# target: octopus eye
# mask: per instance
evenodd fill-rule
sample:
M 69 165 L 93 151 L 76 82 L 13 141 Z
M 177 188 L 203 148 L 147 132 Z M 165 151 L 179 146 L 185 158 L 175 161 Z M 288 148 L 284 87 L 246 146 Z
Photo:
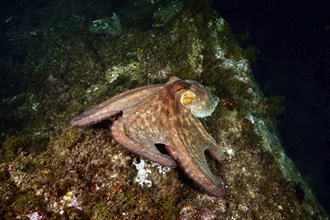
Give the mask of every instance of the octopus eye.
M 181 97 L 181 101 L 180 99 L 182 105 L 185 105 L 183 106 L 191 104 L 196 98 L 196 94 L 191 91 L 186 91 L 186 93 L 185 91 Z

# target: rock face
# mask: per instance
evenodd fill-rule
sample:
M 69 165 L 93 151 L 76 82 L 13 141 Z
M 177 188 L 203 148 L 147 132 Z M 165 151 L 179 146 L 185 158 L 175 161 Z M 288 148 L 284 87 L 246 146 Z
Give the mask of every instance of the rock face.
M 2 85 L 1 129 L 0 200 L 0 215 L 6 219 L 21 218 L 37 219 L 44 218 L 133 219 L 295 219 L 323 219 L 327 217 L 280 145 L 274 128 L 273 113 L 279 109 L 276 100 L 272 103 L 262 95 L 253 79 L 248 58 L 249 51 L 241 49 L 232 36 L 228 23 L 218 16 L 208 11 L 198 13 L 183 7 L 160 28 L 150 25 L 148 29 L 140 29 L 136 20 L 130 20 L 126 13 L 134 6 L 122 4 L 121 11 L 112 12 L 108 2 L 100 2 L 92 7 L 87 3 L 60 1 L 42 5 L 24 7 L 24 18 L 18 16 L 9 20 L 5 32 L 10 44 L 7 49 L 8 53 L 1 58 L 7 79 L 12 83 Z M 227 158 L 222 165 L 207 156 L 208 165 L 213 173 L 221 177 L 226 185 L 227 195 L 219 198 L 210 196 L 198 188 L 187 179 L 180 169 L 170 169 L 136 156 L 121 148 L 110 136 L 107 124 L 83 130 L 70 127 L 67 121 L 88 106 L 99 103 L 107 98 L 139 86 L 165 82 L 174 74 L 183 79 L 195 80 L 207 86 L 220 100 L 212 116 L 201 120 L 204 127 L 224 149 Z M 106 13 L 121 15 L 121 36 L 115 38 L 109 34 L 94 35 L 87 33 L 88 22 Z M 140 14 L 149 14 L 151 19 L 158 8 L 168 6 L 149 2 L 132 12 L 132 18 L 139 19 Z M 22 86 L 13 89 L 17 83 Z
M 108 18 L 100 19 L 92 21 L 88 29 L 90 33 L 97 34 L 108 34 L 113 37 L 120 36 L 122 32 L 122 30 L 120 20 L 118 16 L 114 13 L 113 14 L 110 18 Z

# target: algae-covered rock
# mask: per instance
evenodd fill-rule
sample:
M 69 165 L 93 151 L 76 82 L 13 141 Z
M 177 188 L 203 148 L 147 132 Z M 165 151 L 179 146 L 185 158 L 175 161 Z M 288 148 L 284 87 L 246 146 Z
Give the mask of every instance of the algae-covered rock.
M 30 86 L 19 92 L 19 103 L 14 96 L 4 99 L 1 121 L 5 122 L 22 120 L 17 127 L 4 124 L 1 136 L 0 193 L 0 216 L 6 219 L 22 218 L 69 219 L 325 219 L 326 215 L 281 146 L 274 127 L 273 115 L 281 109 L 262 94 L 253 78 L 249 61 L 231 33 L 229 24 L 217 15 L 207 11 L 211 18 L 206 22 L 200 22 L 200 15 L 186 11 L 183 7 L 170 16 L 166 14 L 162 29 L 155 27 L 147 31 L 131 27 L 123 27 L 120 37 L 114 38 L 111 34 L 91 35 L 78 30 L 64 33 L 62 29 L 51 29 L 53 24 L 47 23 L 39 24 L 38 28 L 44 35 L 40 36 L 44 41 L 35 41 L 23 34 L 29 31 L 27 26 L 18 24 L 9 34 L 25 43 L 30 54 L 20 64 L 25 74 L 31 74 Z M 83 110 L 112 96 L 139 86 L 165 82 L 172 75 L 198 81 L 209 88 L 221 100 L 212 116 L 200 120 L 205 128 L 224 149 L 227 158 L 222 165 L 206 157 L 212 172 L 221 177 L 226 184 L 227 194 L 223 197 L 213 197 L 202 191 L 178 169 L 170 169 L 136 156 L 118 145 L 110 135 L 107 123 L 84 129 L 73 128 L 68 125 L 68 121 Z M 77 17 L 92 20 L 80 11 L 73 17 L 59 2 L 43 7 L 51 7 L 58 13 L 64 13 L 73 22 Z M 6 70 L 18 77 L 18 67 L 8 65 Z M 13 51 L 1 59 L 9 62 L 17 53 Z M 33 13 L 42 17 L 41 21 L 48 20 L 37 11 L 27 9 L 26 13 Z M 124 5 L 118 14 L 124 13 L 129 7 Z M 144 1 L 136 1 L 143 7 Z M 24 19 L 36 19 L 30 15 Z M 124 20 L 122 24 L 130 23 Z
M 163 7 L 158 8 L 156 12 L 154 12 L 154 25 L 157 27 L 165 25 L 168 21 L 169 21 L 183 9 L 183 2 L 181 1 L 172 1 L 167 5 Z
M 88 29 L 90 33 L 97 34 L 108 34 L 113 37 L 121 35 L 122 31 L 120 20 L 118 16 L 114 13 L 113 14 L 110 18 L 108 18 L 100 19 L 92 21 Z

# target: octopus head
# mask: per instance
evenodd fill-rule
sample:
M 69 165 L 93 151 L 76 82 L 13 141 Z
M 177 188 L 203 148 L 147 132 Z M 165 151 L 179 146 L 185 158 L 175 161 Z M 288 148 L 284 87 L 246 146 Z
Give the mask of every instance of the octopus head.
M 180 102 L 184 107 L 191 111 L 191 112 L 195 117 L 200 118 L 210 116 L 215 109 L 219 101 L 219 97 L 213 97 L 209 90 L 199 83 L 191 80 L 185 80 L 185 82 L 191 85 L 189 89 L 181 93 Z

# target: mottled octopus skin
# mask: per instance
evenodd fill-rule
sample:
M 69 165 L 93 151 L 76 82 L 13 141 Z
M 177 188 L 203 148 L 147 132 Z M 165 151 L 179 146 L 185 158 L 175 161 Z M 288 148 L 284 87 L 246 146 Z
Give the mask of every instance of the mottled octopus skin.
M 167 83 L 146 86 L 138 88 L 122 93 L 107 100 L 83 112 L 81 116 L 76 117 L 70 121 L 71 126 L 83 127 L 98 123 L 104 120 L 112 119 L 110 126 L 110 130 L 113 137 L 117 142 L 135 154 L 169 167 L 175 168 L 178 165 L 191 179 L 201 187 L 214 196 L 222 196 L 226 194 L 225 186 L 221 179 L 212 173 L 205 159 L 205 151 L 212 157 L 221 163 L 225 157 L 219 146 L 194 115 L 203 117 L 209 115 L 213 112 L 217 102 L 202 85 L 194 81 L 186 80 L 182 80 L 177 77 L 171 77 Z M 196 96 L 192 102 L 186 105 L 182 104 L 182 98 L 184 94 L 191 94 L 188 92 L 193 92 Z M 155 144 L 164 144 L 170 156 L 162 153 L 156 148 Z

